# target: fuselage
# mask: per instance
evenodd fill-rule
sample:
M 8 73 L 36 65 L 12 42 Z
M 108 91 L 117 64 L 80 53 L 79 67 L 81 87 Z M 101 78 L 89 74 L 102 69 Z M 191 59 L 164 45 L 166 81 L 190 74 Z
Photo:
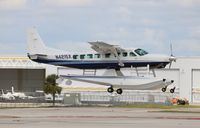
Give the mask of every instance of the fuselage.
M 32 60 L 36 62 L 54 65 L 59 66 L 63 66 L 72 68 L 85 69 L 116 69 L 130 67 L 144 67 L 149 65 L 150 68 L 164 68 L 169 62 L 170 64 L 169 56 L 157 54 L 150 54 L 144 50 L 139 48 L 135 49 L 128 49 L 122 52 L 118 53 L 118 57 L 111 53 L 93 53 L 73 54 L 68 54 L 62 53 L 54 55 L 31 54 L 28 54 L 28 57 Z M 119 65 L 119 60 L 124 64 L 123 66 Z

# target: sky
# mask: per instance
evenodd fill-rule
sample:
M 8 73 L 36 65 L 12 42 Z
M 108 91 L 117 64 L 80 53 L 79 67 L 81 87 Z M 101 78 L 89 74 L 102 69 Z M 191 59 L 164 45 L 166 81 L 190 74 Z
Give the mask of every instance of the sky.
M 47 46 L 73 52 L 74 51 L 79 52 L 91 51 L 90 46 L 87 42 L 90 41 L 102 41 L 113 44 L 117 44 L 125 48 L 134 48 L 139 47 L 145 49 L 151 53 L 170 54 L 170 42 L 173 47 L 173 54 L 176 56 L 200 56 L 200 0 L 0 0 L 0 55 L 24 55 L 28 52 L 26 43 L 27 41 L 27 30 L 32 27 L 36 27 L 41 37 Z

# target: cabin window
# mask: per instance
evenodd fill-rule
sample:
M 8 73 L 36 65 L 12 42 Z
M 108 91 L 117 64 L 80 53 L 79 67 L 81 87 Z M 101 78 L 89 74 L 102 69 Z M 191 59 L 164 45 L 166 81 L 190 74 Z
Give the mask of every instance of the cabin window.
M 118 53 L 117 53 L 119 57 L 121 53 L 119 51 Z
M 83 53 L 81 56 L 80 54 L 80 59 L 85 59 L 85 55 Z
M 142 56 L 147 54 L 149 53 L 142 49 L 136 49 L 135 51 L 138 55 Z
M 123 57 L 127 57 L 127 52 L 123 52 Z
M 108 53 L 106 55 L 105 53 L 105 58 L 110 58 L 110 55 L 112 54 Z
M 73 55 L 73 59 L 77 59 L 78 57 L 78 55 Z
M 135 53 L 131 52 L 130 51 L 129 56 L 134 57 L 132 56 L 136 56 Z
M 94 58 L 95 57 L 96 58 L 100 58 L 100 54 L 95 54 Z
M 92 59 L 93 58 L 93 54 L 87 54 L 87 58 Z

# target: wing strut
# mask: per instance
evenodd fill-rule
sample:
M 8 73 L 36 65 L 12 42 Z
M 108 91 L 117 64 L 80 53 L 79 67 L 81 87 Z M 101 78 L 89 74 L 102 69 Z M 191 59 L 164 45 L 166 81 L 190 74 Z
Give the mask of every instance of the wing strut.
M 117 52 L 117 50 L 114 46 L 113 48 L 112 46 L 111 51 L 116 57 L 118 61 L 119 66 L 122 66 L 123 68 L 124 64 L 121 60 Z M 120 53 L 121 53 L 121 52 L 120 51 Z

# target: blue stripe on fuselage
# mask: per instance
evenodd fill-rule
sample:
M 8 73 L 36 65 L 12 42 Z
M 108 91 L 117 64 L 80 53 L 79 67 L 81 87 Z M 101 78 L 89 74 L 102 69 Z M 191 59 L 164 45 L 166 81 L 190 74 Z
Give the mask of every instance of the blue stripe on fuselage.
M 144 67 L 148 65 L 151 67 L 153 67 L 162 68 L 166 66 L 169 62 L 164 62 L 152 61 L 146 62 L 148 61 L 141 61 L 129 60 L 123 61 L 124 65 L 123 67 L 119 66 L 118 61 L 116 60 L 103 60 L 105 61 L 99 60 L 92 61 L 86 60 L 59 60 L 47 59 L 43 59 L 39 58 L 41 59 L 34 59 L 32 60 L 39 63 L 52 64 L 50 65 L 62 66 L 74 68 L 83 69 L 113 69 L 129 67 Z M 157 67 L 158 66 L 160 67 Z

